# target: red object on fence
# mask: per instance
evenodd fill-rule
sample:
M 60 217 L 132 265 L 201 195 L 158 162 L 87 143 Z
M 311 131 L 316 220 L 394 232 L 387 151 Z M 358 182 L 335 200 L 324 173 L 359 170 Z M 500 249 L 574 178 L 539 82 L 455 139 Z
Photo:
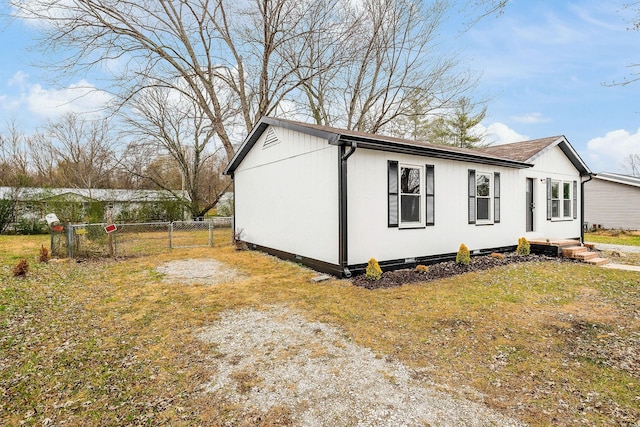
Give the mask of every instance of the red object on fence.
M 104 227 L 104 228 L 107 233 L 110 233 L 117 230 L 117 228 L 115 224 L 111 224 Z
M 56 232 L 63 232 L 64 230 L 64 226 L 62 225 L 54 225 L 53 227 L 53 231 Z

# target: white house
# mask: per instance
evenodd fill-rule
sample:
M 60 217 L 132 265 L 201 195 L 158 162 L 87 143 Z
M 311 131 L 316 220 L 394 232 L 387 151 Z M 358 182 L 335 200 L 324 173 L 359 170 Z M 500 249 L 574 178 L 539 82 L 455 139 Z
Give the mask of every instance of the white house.
M 258 122 L 224 171 L 234 178 L 235 229 L 250 247 L 305 264 L 317 270 L 343 276 L 362 272 L 370 258 L 376 258 L 383 269 L 393 269 L 454 258 L 461 243 L 465 243 L 474 253 L 514 250 L 519 237 L 538 238 L 581 238 L 581 183 L 591 172 L 564 136 L 479 149 L 461 149 L 265 117 Z
M 640 178 L 625 175 L 603 172 L 593 175 L 593 179 L 585 183 L 584 221 L 590 226 L 600 228 L 640 230 Z

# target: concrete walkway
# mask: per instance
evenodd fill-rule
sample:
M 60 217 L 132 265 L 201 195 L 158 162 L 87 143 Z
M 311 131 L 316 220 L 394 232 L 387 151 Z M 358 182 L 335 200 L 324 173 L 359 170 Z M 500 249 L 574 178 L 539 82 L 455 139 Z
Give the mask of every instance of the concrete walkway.
M 640 246 L 623 245 L 619 245 L 598 243 L 592 243 L 596 250 L 609 251 L 616 251 L 622 253 L 640 253 Z M 640 266 L 622 264 L 612 263 L 602 265 L 602 267 L 606 268 L 622 270 L 629 271 L 635 271 L 640 272 Z M 590 243 L 589 241 L 584 243 Z
M 629 271 L 633 271 L 640 272 L 640 266 L 630 265 L 611 263 L 612 262 L 605 264 L 601 265 L 601 267 L 605 268 L 621 270 Z

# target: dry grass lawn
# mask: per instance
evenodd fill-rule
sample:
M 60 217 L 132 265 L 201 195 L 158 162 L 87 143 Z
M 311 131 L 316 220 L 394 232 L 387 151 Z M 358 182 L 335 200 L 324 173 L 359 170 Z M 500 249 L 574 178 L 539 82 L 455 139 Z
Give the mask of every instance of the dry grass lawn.
M 640 274 L 577 264 L 546 263 L 510 266 L 423 284 L 371 291 L 337 280 L 316 284 L 309 281 L 314 272 L 256 252 L 238 252 L 228 244 L 116 261 L 101 261 L 36 263 L 41 244 L 48 245 L 48 237 L 0 237 L 0 425 L 224 425 L 226 420 L 242 416 L 242 425 L 278 425 L 288 410 L 280 407 L 267 414 L 254 414 L 202 392 L 215 364 L 216 348 L 195 338 L 197 329 L 214 322 L 222 311 L 236 308 L 281 305 L 300 312 L 310 320 L 325 322 L 342 328 L 359 344 L 416 369 L 425 381 L 433 381 L 443 389 L 484 403 L 533 425 L 634 425 L 640 418 Z M 242 280 L 220 286 L 165 284 L 155 267 L 168 260 L 212 257 L 243 273 Z M 26 278 L 13 278 L 12 268 L 22 257 L 28 260 L 31 268 Z M 237 379 L 241 387 L 256 380 L 252 375 Z
M 597 243 L 625 245 L 640 246 L 640 231 L 612 230 L 603 229 L 593 232 L 585 233 L 585 241 Z

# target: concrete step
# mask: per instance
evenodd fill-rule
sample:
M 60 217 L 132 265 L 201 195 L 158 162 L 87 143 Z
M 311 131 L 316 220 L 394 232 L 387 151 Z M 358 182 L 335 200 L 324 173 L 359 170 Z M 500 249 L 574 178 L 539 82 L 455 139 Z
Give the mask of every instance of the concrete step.
M 585 247 L 581 246 L 569 246 L 571 247 L 566 247 L 562 248 L 562 252 L 563 256 L 571 258 L 574 258 L 577 254 L 586 252 L 589 250 Z
M 609 260 L 605 258 L 597 257 L 589 259 L 583 261 L 586 262 L 586 263 L 594 265 L 601 265 L 609 263 Z

